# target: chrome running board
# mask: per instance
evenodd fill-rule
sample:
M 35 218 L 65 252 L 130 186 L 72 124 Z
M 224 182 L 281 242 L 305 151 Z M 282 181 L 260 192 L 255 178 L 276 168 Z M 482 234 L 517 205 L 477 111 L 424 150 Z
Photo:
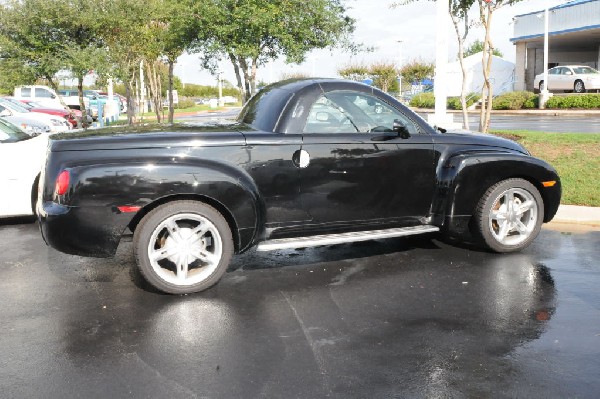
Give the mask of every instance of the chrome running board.
M 283 249 L 299 248 L 339 244 L 379 239 L 406 236 L 434 232 L 440 231 L 438 227 L 430 225 L 423 225 L 419 226 L 378 230 L 322 235 L 267 240 L 258 244 L 257 251 L 267 251 Z

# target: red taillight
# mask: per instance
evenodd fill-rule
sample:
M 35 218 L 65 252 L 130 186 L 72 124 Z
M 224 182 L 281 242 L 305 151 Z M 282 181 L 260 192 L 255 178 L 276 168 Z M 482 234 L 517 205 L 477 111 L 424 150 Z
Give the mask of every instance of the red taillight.
M 69 184 L 70 178 L 70 174 L 68 170 L 63 170 L 58 176 L 56 180 L 55 191 L 56 195 L 64 195 L 67 191 Z

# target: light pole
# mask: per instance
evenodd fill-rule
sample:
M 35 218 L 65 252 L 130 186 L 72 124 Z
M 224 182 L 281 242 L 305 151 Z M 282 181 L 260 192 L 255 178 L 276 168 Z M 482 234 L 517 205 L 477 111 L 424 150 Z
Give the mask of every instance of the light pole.
M 401 70 L 403 62 L 402 53 L 402 48 L 403 40 L 397 40 L 398 45 L 399 43 L 398 50 L 399 57 L 398 64 L 398 80 L 399 96 L 402 96 L 402 79 Z
M 224 105 L 224 100 L 222 94 L 222 76 L 223 72 L 222 71 L 218 71 L 220 72 L 217 72 L 218 84 L 218 103 L 219 107 L 223 107 Z
M 447 73 L 448 51 L 448 39 L 449 17 L 449 0 L 436 0 L 436 60 L 434 81 L 435 111 L 433 115 L 428 114 L 428 122 L 434 126 L 450 128 L 454 126 L 452 114 L 446 113 L 447 101 Z
M 540 93 L 539 108 L 544 109 L 547 101 L 549 97 L 548 84 L 548 68 L 549 46 L 548 36 L 549 30 L 549 10 L 546 5 L 544 12 L 544 38 L 543 67 L 543 89 Z

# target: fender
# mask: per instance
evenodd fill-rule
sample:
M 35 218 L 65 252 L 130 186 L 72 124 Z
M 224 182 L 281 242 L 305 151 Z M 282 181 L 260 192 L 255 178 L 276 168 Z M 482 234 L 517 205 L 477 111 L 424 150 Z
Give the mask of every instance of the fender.
M 170 200 L 199 198 L 218 208 L 230 222 L 237 249 L 241 252 L 253 243 L 264 214 L 264 206 L 254 182 L 244 169 L 235 166 L 225 160 L 205 159 L 196 157 L 178 158 L 165 154 L 153 157 L 150 163 L 147 157 L 122 158 L 108 162 L 105 157 L 94 162 L 90 160 L 84 164 L 70 166 L 68 162 L 64 165 L 70 171 L 72 188 L 63 201 L 75 218 L 83 207 L 88 218 L 86 223 L 71 221 L 73 227 L 86 225 L 88 230 L 79 234 L 89 238 L 79 240 L 84 246 L 86 241 L 96 241 L 100 243 L 94 252 L 99 256 L 113 256 L 122 236 L 128 226 L 134 227 L 145 214 L 159 203 L 163 203 Z M 142 208 L 137 212 L 121 212 L 118 207 Z M 90 216 L 95 220 L 90 224 Z M 83 251 L 71 250 L 70 253 Z
M 435 221 L 452 231 L 457 230 L 461 231 L 468 230 L 468 223 L 480 199 L 488 188 L 500 181 L 511 178 L 521 178 L 529 181 L 538 189 L 544 202 L 544 222 L 550 221 L 558 209 L 561 192 L 560 180 L 554 168 L 542 160 L 524 154 L 502 151 L 469 151 L 453 155 L 438 168 L 438 184 L 436 197 L 432 209 L 433 216 Z M 544 187 L 544 181 L 556 181 L 555 185 L 551 187 Z

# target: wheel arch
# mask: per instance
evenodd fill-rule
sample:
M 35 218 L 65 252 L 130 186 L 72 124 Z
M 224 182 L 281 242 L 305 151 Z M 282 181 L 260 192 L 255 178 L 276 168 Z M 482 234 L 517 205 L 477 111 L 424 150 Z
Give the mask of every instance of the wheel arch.
M 439 180 L 440 187 L 437 192 L 441 193 L 434 202 L 433 213 L 438 223 L 451 232 L 456 232 L 460 235 L 469 229 L 470 219 L 473 215 L 479 201 L 488 188 L 502 181 L 513 178 L 519 178 L 529 182 L 538 189 L 544 203 L 544 222 L 550 221 L 556 213 L 560 201 L 561 191 L 560 180 L 554 169 L 543 161 L 533 157 L 514 153 L 482 153 L 478 154 L 462 154 L 449 160 L 447 176 L 442 176 Z M 544 181 L 556 181 L 553 187 L 544 187 Z
M 134 233 L 141 220 L 149 213 L 153 210 L 159 207 L 175 201 L 188 200 L 201 202 L 215 208 L 225 219 L 231 231 L 234 242 L 234 247 L 236 253 L 244 249 L 247 244 L 244 245 L 242 242 L 238 223 L 234 215 L 223 203 L 216 199 L 206 195 L 200 194 L 174 194 L 156 200 L 146 205 L 138 211 L 129 223 L 127 227 Z

